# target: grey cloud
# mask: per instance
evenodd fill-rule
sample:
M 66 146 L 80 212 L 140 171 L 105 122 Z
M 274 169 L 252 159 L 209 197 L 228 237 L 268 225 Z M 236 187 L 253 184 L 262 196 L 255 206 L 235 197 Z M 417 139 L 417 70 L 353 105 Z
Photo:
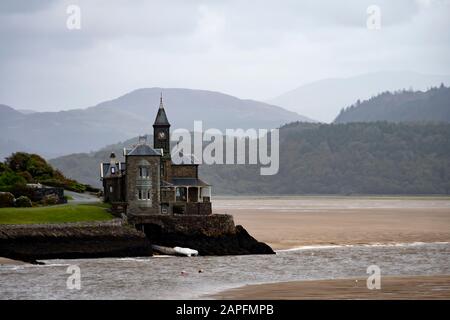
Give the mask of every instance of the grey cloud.
M 268 98 L 307 82 L 334 76 L 346 76 L 377 70 L 405 69 L 427 73 L 450 73 L 450 45 L 446 39 L 450 38 L 450 5 L 448 0 L 403 0 L 299 1 L 295 0 L 273 1 L 209 1 L 203 0 L 139 1 L 76 0 L 48 1 L 0 1 L 0 102 L 23 108 L 65 108 L 91 105 L 103 99 L 109 99 L 139 87 L 157 86 L 203 88 L 258 99 Z M 366 29 L 366 8 L 373 3 L 379 5 L 382 11 L 382 30 L 373 33 Z M 80 5 L 82 17 L 82 29 L 76 32 L 66 29 L 66 9 L 69 4 Z

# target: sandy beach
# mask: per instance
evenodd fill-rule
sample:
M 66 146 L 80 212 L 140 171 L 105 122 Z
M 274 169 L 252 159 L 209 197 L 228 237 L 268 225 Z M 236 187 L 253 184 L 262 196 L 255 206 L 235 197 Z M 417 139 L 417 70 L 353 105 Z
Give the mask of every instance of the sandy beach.
M 25 264 L 25 262 L 17 260 L 10 259 L 8 258 L 0 257 L 0 265 L 20 265 Z
M 242 224 L 256 239 L 268 243 L 275 250 L 292 248 L 302 246 L 340 244 L 407 243 L 418 242 L 450 242 L 450 198 L 394 198 L 326 197 L 286 197 L 274 198 L 220 198 L 214 199 L 214 212 L 233 214 L 236 224 Z
M 407 198 L 385 197 L 282 197 L 256 198 L 223 198 L 215 199 L 215 211 L 234 215 L 236 224 L 241 224 L 256 238 L 269 244 L 275 250 L 288 249 L 305 246 L 407 243 L 424 242 L 450 242 L 450 198 L 416 197 Z M 450 299 L 450 275 L 434 276 L 382 277 L 382 290 L 367 290 L 365 279 L 342 279 L 311 281 L 300 281 L 255 285 L 249 285 L 211 296 L 216 299 Z
M 336 299 L 368 299 L 372 300 L 381 299 L 450 299 L 450 276 L 427 276 L 405 277 L 382 277 L 381 284 L 381 289 L 368 290 L 366 286 L 366 279 L 347 279 L 331 280 L 309 281 L 285 282 L 278 283 L 246 286 L 240 288 L 229 290 L 213 296 L 214 299 L 231 299 L 244 300 L 248 299 L 289 300 Z

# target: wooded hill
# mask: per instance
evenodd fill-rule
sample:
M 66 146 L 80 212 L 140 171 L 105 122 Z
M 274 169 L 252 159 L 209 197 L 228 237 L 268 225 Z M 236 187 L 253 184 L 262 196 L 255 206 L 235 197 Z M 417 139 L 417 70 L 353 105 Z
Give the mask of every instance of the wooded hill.
M 260 176 L 259 165 L 200 165 L 201 178 L 212 184 L 214 194 L 407 194 L 450 194 L 450 124 L 426 124 L 375 122 L 370 123 L 322 124 L 296 122 L 283 126 L 280 130 L 280 168 L 278 174 L 271 176 Z M 134 139 L 119 144 L 113 145 L 96 152 L 69 155 L 49 161 L 68 176 L 89 184 L 99 186 L 99 163 L 107 160 L 111 150 L 121 156 L 122 148 L 138 140 Z

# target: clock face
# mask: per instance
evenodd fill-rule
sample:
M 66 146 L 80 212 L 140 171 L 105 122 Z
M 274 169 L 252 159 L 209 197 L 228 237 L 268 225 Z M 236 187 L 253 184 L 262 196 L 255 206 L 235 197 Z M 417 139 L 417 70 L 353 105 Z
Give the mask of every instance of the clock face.
M 165 138 L 165 133 L 161 131 L 162 132 L 158 132 L 158 139 L 162 140 L 163 139 Z

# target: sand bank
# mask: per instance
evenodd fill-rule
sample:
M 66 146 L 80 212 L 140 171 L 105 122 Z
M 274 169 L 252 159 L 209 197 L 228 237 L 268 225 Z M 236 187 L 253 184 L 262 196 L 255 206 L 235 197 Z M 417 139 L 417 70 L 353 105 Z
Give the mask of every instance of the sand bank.
M 380 290 L 368 290 L 366 284 L 366 279 L 341 279 L 335 280 L 301 281 L 276 283 L 270 284 L 250 285 L 235 289 L 225 291 L 221 293 L 213 295 L 212 298 L 219 299 L 276 299 L 289 300 L 293 299 L 297 300 L 310 299 L 417 299 L 450 299 L 450 275 L 445 275 L 441 276 L 419 276 L 397 277 L 382 277 Z

